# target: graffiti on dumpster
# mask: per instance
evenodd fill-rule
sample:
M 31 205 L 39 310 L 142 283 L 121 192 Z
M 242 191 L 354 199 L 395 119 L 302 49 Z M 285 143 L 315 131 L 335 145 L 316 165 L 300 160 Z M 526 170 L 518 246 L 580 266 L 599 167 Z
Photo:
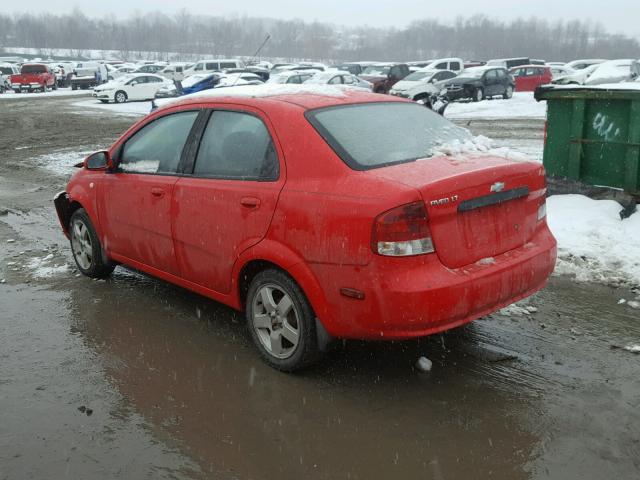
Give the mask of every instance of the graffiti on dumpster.
M 601 113 L 597 113 L 593 120 L 592 125 L 597 134 L 604 138 L 606 141 L 610 141 L 620 134 L 620 128 L 617 128 L 614 122 L 610 120 L 606 115 Z

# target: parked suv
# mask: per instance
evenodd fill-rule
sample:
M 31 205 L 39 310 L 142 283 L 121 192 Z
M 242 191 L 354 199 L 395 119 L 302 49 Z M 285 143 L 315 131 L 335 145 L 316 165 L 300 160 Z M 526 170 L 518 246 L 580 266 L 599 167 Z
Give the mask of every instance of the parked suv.
M 490 155 L 466 157 L 456 162 L 437 150 L 445 144 L 468 141 L 470 133 L 429 110 L 407 100 L 356 91 L 315 90 L 313 94 L 268 85 L 254 88 L 255 95 L 244 94 L 245 88 L 215 90 L 168 103 L 130 128 L 109 150 L 90 155 L 54 203 L 80 273 L 93 278 L 107 277 L 118 264 L 127 265 L 245 312 L 247 330 L 261 356 L 275 368 L 291 372 L 316 361 L 332 338 L 386 340 L 416 338 L 461 326 L 543 289 L 556 262 L 556 243 L 546 223 L 544 168 L 537 162 L 516 162 Z
M 365 68 L 359 77 L 373 84 L 373 92 L 388 94 L 392 86 L 410 74 L 410 70 L 407 64 L 384 63 L 369 66 Z
M 459 76 L 449 80 L 446 80 L 443 84 L 447 91 L 447 96 L 450 101 L 465 99 L 472 99 L 475 103 L 489 97 L 501 96 L 506 99 L 512 98 L 515 87 L 515 81 L 505 68 L 485 66 L 483 67 L 475 67 L 464 70 Z

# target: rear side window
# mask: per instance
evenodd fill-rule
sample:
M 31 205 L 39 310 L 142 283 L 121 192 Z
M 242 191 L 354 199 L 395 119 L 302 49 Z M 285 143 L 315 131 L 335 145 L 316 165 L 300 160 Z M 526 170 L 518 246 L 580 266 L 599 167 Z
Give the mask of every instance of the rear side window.
M 45 66 L 39 65 L 26 65 L 22 67 L 22 73 L 25 74 L 31 74 L 44 73 L 48 70 Z
M 459 62 L 450 62 L 450 70 L 454 70 L 456 71 L 461 69 L 461 66 Z
M 376 102 L 323 108 L 307 112 L 306 117 L 342 160 L 350 167 L 356 170 L 364 170 L 431 157 L 438 146 L 468 139 L 471 135 L 465 130 L 457 127 L 441 116 L 417 104 L 400 102 Z
M 237 68 L 237 66 L 235 62 L 223 62 L 220 64 L 220 68 L 223 69 Z
M 121 172 L 156 174 L 177 174 L 178 167 L 185 144 L 198 113 L 196 110 L 168 115 L 152 122 L 144 127 L 127 140 L 122 151 L 118 167 Z
M 215 111 L 211 116 L 202 138 L 194 169 L 194 175 L 199 176 L 232 179 L 272 181 L 277 180 L 279 173 L 279 163 L 273 142 L 265 125 L 260 119 L 252 115 L 239 112 Z
M 218 64 L 216 63 L 207 63 L 205 69 L 208 70 L 218 70 Z

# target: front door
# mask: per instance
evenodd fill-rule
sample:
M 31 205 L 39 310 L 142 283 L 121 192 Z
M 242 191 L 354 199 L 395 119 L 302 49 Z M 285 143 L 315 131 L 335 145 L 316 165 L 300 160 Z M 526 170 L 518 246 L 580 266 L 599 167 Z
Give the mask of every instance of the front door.
M 171 218 L 172 196 L 183 151 L 191 129 L 199 111 L 186 111 L 167 115 L 148 123 L 126 140 L 116 158 L 117 166 L 115 172 L 104 176 L 99 193 L 99 209 L 103 235 L 102 242 L 109 254 L 115 254 L 168 273 L 179 275 L 171 232 Z
M 281 157 L 263 118 L 255 112 L 231 111 L 213 111 L 204 131 L 191 176 L 185 176 L 179 179 L 174 188 L 174 234 L 177 259 L 183 278 L 220 293 L 228 293 L 231 288 L 231 275 L 235 261 L 243 251 L 259 242 L 266 234 L 273 216 L 279 194 L 284 184 L 284 170 L 280 164 Z

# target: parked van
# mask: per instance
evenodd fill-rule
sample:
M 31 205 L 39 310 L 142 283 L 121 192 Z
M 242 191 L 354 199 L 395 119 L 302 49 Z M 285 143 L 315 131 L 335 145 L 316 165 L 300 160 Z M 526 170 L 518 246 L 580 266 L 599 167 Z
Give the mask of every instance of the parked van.
M 516 58 L 498 59 L 494 59 L 487 62 L 487 66 L 499 67 L 503 67 L 507 69 L 524 65 L 531 65 L 532 63 L 531 59 L 527 57 L 518 57 Z
M 190 68 L 185 70 L 184 73 L 185 78 L 198 73 L 208 73 L 230 69 L 241 68 L 245 68 L 244 62 L 237 59 L 216 59 L 212 60 L 202 60 L 197 62 Z

